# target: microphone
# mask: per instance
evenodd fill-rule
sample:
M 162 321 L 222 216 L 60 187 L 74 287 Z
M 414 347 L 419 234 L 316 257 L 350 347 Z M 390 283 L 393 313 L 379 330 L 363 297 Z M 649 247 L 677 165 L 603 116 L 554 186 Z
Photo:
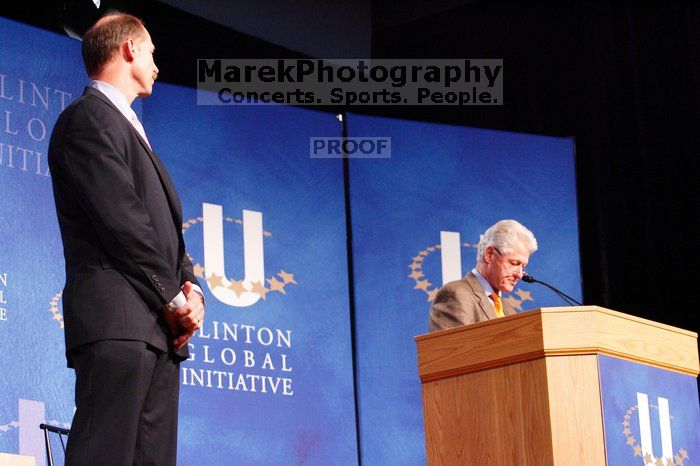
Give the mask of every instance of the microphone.
M 528 283 L 537 283 L 541 284 L 545 286 L 554 292 L 558 296 L 568 304 L 572 306 L 576 305 L 581 306 L 582 304 L 549 284 L 542 281 L 536 279 L 528 274 L 523 274 L 522 280 Z

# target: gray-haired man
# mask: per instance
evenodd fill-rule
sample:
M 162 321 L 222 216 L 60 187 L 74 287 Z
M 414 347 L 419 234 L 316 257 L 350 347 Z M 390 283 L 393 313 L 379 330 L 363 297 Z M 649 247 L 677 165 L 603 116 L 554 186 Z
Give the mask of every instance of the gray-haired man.
M 530 255 L 537 250 L 537 242 L 532 232 L 515 220 L 501 220 L 486 230 L 482 236 L 478 246 L 476 267 L 469 272 L 465 278 L 448 283 L 439 290 L 430 309 L 429 322 L 429 331 L 432 332 L 448 328 L 465 325 L 514 314 L 514 310 L 508 303 L 501 300 L 501 293 L 510 293 L 522 277 Z

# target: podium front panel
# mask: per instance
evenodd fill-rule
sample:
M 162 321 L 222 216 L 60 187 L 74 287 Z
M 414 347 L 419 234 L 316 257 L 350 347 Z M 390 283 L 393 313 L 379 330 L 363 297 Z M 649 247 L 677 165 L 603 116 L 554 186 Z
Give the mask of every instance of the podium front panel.
M 681 465 L 700 464 L 700 411 L 696 377 L 608 356 L 598 354 L 600 380 L 603 410 L 607 464 L 616 466 L 665 465 Z

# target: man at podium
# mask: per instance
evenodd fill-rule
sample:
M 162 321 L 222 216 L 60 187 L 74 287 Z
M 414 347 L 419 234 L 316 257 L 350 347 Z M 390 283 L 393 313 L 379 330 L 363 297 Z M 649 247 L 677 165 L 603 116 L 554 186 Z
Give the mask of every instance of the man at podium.
M 515 220 L 501 220 L 486 230 L 482 236 L 478 245 L 476 266 L 462 279 L 445 284 L 437 293 L 429 312 L 429 332 L 470 324 L 515 314 L 515 310 L 506 302 L 501 299 L 502 293 L 510 293 L 524 274 L 530 255 L 537 250 L 537 240 L 531 231 Z

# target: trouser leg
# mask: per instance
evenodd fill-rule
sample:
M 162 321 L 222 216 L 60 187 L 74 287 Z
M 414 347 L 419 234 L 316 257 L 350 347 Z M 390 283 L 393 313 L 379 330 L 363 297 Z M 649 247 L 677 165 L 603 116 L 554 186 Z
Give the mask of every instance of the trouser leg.
M 120 340 L 104 340 L 80 347 L 70 352 L 76 375 L 76 411 L 68 441 L 66 456 L 66 466 L 129 466 L 134 464 L 141 415 L 155 369 L 158 355 L 143 342 Z
M 161 352 L 158 354 L 151 384 L 147 393 L 144 405 L 136 447 L 136 459 L 134 464 L 140 466 L 176 466 L 178 415 L 179 383 L 179 363 L 172 360 L 169 354 Z

